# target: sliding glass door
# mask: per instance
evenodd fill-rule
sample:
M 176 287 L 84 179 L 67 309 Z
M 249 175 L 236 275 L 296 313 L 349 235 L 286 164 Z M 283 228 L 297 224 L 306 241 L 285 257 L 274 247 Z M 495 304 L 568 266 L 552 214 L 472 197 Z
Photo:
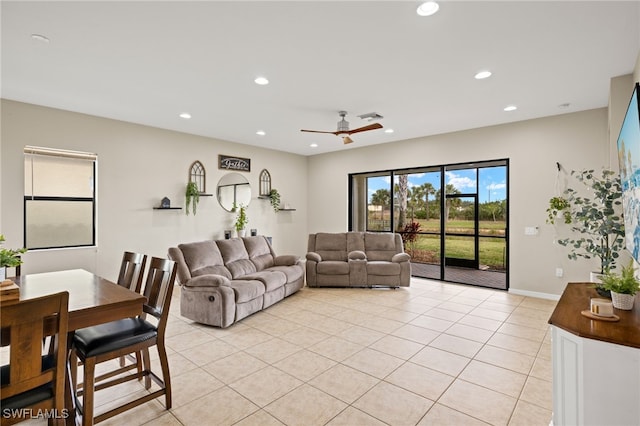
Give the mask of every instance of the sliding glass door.
M 402 234 L 405 250 L 412 257 L 412 275 L 421 277 L 504 289 L 508 289 L 507 238 L 507 203 L 508 160 L 427 167 L 350 175 L 350 230 L 377 232 L 396 232 Z

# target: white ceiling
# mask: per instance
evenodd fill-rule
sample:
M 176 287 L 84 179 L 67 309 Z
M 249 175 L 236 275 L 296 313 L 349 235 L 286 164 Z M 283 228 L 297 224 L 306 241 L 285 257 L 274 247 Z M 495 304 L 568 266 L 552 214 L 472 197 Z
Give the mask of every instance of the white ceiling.
M 2 1 L 2 98 L 10 99 L 305 155 L 309 155 L 607 106 L 610 77 L 632 73 L 640 47 L 639 1 L 532 1 L 441 1 L 440 11 L 432 17 L 419 17 L 415 12 L 419 1 L 290 1 L 110 2 Z M 356 143 L 345 145 L 334 135 L 300 133 L 300 129 L 335 130 L 339 110 L 347 110 L 351 129 L 369 124 L 356 116 L 375 111 L 385 117 L 379 123 L 396 131 L 391 134 L 378 130 L 352 135 Z M 489 68 L 494 74 L 487 80 L 474 80 L 475 72 Z M 271 84 L 259 87 L 252 81 L 258 76 L 266 76 Z M 49 44 L 30 38 L 33 33 L 49 37 Z M 177 117 L 184 110 L 192 114 L 191 121 Z M 513 103 L 518 110 L 504 113 L 503 108 Z M 265 130 L 266 136 L 256 136 L 256 130 Z

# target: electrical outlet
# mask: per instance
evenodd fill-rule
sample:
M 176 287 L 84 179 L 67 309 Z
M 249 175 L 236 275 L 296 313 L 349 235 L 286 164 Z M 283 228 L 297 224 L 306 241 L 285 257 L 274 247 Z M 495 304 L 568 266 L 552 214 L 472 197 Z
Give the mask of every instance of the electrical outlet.
M 563 269 L 561 268 L 556 268 L 555 273 L 556 277 L 561 278 L 559 277 L 563 277 Z

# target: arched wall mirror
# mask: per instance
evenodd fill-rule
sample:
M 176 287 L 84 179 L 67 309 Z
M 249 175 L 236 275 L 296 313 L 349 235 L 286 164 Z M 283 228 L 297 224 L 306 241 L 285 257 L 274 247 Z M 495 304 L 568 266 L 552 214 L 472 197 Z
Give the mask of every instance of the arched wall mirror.
M 229 212 L 233 212 L 235 207 L 242 205 L 248 207 L 251 200 L 251 187 L 247 179 L 242 175 L 238 173 L 228 173 L 219 180 L 217 187 L 217 198 L 222 208 Z

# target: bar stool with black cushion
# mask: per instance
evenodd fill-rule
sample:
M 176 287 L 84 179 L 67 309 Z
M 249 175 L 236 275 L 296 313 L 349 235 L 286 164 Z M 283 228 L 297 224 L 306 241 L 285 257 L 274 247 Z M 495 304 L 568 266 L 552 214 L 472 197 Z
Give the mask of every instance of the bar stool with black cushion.
M 71 389 L 76 389 L 77 363 L 78 358 L 84 367 L 83 391 L 75 393 L 79 413 L 82 417 L 82 425 L 89 425 L 100 422 L 165 394 L 165 407 L 171 409 L 171 391 L 169 367 L 164 340 L 168 315 L 177 269 L 174 261 L 152 257 L 143 294 L 148 299 L 143 308 L 143 314 L 137 317 L 125 319 L 87 328 L 76 330 L 70 355 L 73 385 Z M 161 388 L 94 417 L 94 392 L 138 378 L 137 374 L 122 375 L 106 382 L 95 383 L 95 365 L 139 350 L 142 354 L 146 390 L 151 388 L 151 379 Z M 149 347 L 157 346 L 162 375 L 162 379 L 152 372 L 149 357 Z
M 17 423 L 40 413 L 47 416 L 49 424 L 63 423 L 68 413 L 65 409 L 65 385 L 68 321 L 68 292 L 64 292 L 4 305 L 0 308 L 3 346 L 9 345 L 9 364 L 0 367 L 1 385 L 1 402 L 2 413 L 0 425 L 8 425 Z M 41 342 L 48 334 L 53 340 L 53 350 L 43 356 Z

